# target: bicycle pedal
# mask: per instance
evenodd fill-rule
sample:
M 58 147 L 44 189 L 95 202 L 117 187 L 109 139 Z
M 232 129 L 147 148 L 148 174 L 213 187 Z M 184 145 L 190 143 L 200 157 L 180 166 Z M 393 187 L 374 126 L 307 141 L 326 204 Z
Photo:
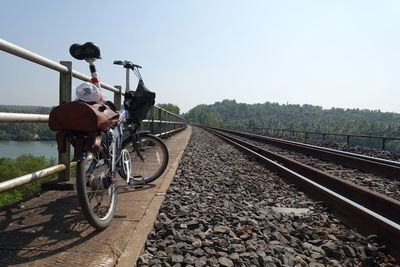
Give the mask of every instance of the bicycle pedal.
M 128 184 L 128 185 L 135 186 L 141 186 L 145 185 L 145 183 L 143 179 L 132 177 L 134 178 L 130 178 Z

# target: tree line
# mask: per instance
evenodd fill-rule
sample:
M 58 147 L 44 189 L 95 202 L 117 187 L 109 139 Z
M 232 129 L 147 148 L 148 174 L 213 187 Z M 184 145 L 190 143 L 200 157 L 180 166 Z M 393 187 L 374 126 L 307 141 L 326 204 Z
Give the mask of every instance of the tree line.
M 392 137 L 400 137 L 400 113 L 382 112 L 378 110 L 354 109 L 333 108 L 329 109 L 324 109 L 320 106 L 288 104 L 282 104 L 267 102 L 260 104 L 250 104 L 238 103 L 234 100 L 225 100 L 209 105 L 198 105 L 185 114 L 185 118 L 190 122 L 213 126 L 237 126 L 259 128 L 274 128 L 332 133 L 351 134 L 383 136 Z M 379 140 L 369 139 L 356 139 L 354 144 L 361 145 L 366 145 L 379 148 L 381 144 Z M 386 149 L 400 152 L 400 145 L 398 141 L 387 142 Z

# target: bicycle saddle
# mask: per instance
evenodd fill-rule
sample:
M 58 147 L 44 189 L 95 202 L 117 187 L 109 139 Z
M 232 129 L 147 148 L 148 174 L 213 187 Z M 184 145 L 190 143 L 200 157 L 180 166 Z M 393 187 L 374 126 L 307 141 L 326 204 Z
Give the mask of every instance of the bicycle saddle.
M 69 51 L 72 57 L 76 59 L 81 60 L 86 59 L 84 60 L 93 59 L 100 59 L 100 50 L 97 45 L 91 42 L 88 42 L 84 44 L 83 45 L 74 43 L 70 48 Z

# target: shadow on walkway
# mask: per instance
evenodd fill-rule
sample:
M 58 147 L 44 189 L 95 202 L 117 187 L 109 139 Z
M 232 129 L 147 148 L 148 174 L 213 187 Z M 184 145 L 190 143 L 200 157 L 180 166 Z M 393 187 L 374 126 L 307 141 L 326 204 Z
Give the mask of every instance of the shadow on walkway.
M 56 254 L 62 251 L 76 247 L 92 238 L 99 233 L 88 225 L 81 214 L 76 195 L 70 192 L 45 192 L 38 198 L 34 198 L 5 207 L 0 210 L 0 264 L 4 265 L 26 263 L 30 262 Z M 68 194 L 60 198 L 60 194 Z

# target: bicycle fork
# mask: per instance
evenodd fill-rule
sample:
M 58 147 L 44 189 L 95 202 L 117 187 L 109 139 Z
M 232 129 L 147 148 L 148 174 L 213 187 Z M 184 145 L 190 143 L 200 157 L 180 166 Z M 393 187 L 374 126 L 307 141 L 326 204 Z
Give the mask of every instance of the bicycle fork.
M 123 130 L 122 125 L 119 125 L 112 130 L 110 130 L 112 138 L 113 138 L 112 142 L 111 151 L 112 149 L 111 158 L 112 156 L 111 164 L 111 168 L 113 180 L 118 170 L 122 177 L 126 179 L 126 183 L 129 183 L 131 171 L 131 158 L 127 149 L 121 149 L 122 143 L 122 132 Z

